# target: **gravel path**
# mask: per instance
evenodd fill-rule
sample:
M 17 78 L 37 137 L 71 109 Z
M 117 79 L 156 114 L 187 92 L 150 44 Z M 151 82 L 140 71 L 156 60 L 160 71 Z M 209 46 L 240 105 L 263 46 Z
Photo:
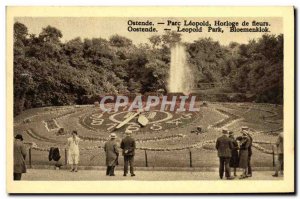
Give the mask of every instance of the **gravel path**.
M 127 177 L 124 177 L 122 171 L 118 170 L 114 173 L 117 175 L 113 177 L 105 176 L 105 170 L 80 170 L 76 173 L 65 170 L 60 170 L 38 169 L 28 169 L 26 174 L 23 175 L 22 180 L 53 181 L 91 181 L 124 180 L 132 180 L 155 181 L 163 181 L 186 180 L 220 180 L 218 176 L 218 172 L 214 172 L 192 171 L 136 171 L 136 176 L 132 178 L 129 174 Z M 246 180 L 280 180 L 284 177 L 272 178 L 273 171 L 255 171 L 252 178 L 243 179 Z M 234 180 L 239 180 L 238 177 Z

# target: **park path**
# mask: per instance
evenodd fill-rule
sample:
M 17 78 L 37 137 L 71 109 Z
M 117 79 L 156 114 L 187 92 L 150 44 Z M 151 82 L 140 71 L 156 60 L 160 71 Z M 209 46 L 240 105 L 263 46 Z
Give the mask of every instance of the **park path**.
M 163 181 L 186 180 L 220 180 L 217 171 L 140 171 L 136 171 L 136 176 L 132 178 L 129 174 L 126 178 L 121 174 L 123 174 L 121 170 L 116 170 L 116 176 L 112 177 L 105 175 L 105 170 L 80 170 L 76 173 L 65 170 L 34 169 L 28 169 L 27 173 L 23 175 L 22 180 L 50 181 L 93 181 L 122 180 L 130 180 L 153 181 Z M 272 177 L 273 171 L 255 171 L 252 178 L 243 179 L 246 180 L 282 180 L 283 177 L 276 178 Z M 234 180 L 239 180 L 238 177 Z

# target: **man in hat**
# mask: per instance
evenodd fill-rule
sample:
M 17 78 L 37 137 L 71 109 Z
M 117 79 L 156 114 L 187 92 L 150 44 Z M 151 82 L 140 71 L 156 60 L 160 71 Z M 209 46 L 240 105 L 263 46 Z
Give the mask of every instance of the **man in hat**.
M 223 129 L 222 132 L 223 135 L 218 138 L 216 142 L 216 148 L 218 151 L 218 155 L 220 164 L 219 169 L 219 175 L 221 179 L 223 179 L 224 171 L 224 166 L 225 168 L 225 175 L 228 180 L 229 180 L 233 179 L 230 174 L 230 169 L 229 165 L 231 156 L 231 151 L 233 147 L 231 139 L 228 136 L 228 131 L 227 129 Z
M 107 176 L 115 176 L 114 171 L 116 165 L 118 165 L 118 159 L 119 153 L 117 145 L 116 138 L 117 137 L 115 133 L 111 133 L 110 136 L 110 140 L 105 143 L 104 149 L 106 156 L 106 164 L 107 168 L 106 173 Z
M 248 155 L 248 160 L 247 173 L 247 177 L 252 177 L 252 170 L 251 163 L 252 151 L 252 147 L 253 139 L 249 132 L 249 127 L 245 126 L 243 126 L 242 129 L 243 132 L 248 136 L 249 140 Z
M 134 171 L 134 158 L 136 145 L 135 141 L 131 136 L 132 132 L 128 130 L 126 130 L 125 133 L 126 134 L 125 138 L 122 139 L 121 144 L 121 149 L 123 150 L 124 162 L 124 175 L 122 176 L 126 176 L 128 173 L 128 164 L 130 164 L 130 170 L 131 176 L 135 176 Z
M 15 137 L 14 146 L 14 172 L 13 174 L 14 180 L 21 180 L 22 174 L 22 173 L 26 173 L 26 167 L 25 162 L 26 154 L 26 149 L 23 143 L 23 138 L 21 134 L 17 134 Z

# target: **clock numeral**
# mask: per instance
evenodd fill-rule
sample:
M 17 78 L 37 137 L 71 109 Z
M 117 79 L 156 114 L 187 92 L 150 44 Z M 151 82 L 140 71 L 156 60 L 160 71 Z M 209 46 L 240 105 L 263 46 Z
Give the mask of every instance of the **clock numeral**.
M 91 125 L 95 126 L 98 125 L 102 125 L 102 124 L 104 121 L 104 119 L 98 119 L 96 120 L 95 118 L 93 121 L 92 119 Z
M 90 119 L 98 119 L 102 118 L 103 114 L 104 113 L 99 113 L 101 114 L 98 113 L 96 114 L 94 114 L 90 116 Z
M 139 131 L 140 129 L 140 125 L 136 123 L 130 122 L 132 123 L 127 123 L 129 124 L 127 128 L 125 129 L 127 130 L 135 132 L 135 131 Z
M 153 125 L 149 128 L 152 130 L 157 131 L 162 130 L 162 127 L 160 123 L 153 123 Z
M 187 113 L 189 114 L 184 114 L 180 117 L 183 119 L 191 119 L 193 114 L 191 113 Z
M 171 124 L 175 124 L 177 126 L 182 123 L 181 118 L 177 118 L 179 119 L 175 119 L 167 122 L 165 123 Z

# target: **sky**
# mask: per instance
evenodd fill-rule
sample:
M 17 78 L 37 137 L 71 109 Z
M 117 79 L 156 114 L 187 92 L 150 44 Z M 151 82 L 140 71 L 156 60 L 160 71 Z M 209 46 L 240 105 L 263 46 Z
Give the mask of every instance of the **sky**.
M 22 18 L 15 18 L 15 20 L 26 25 L 30 34 L 31 33 L 37 35 L 43 30 L 41 29 L 49 25 L 58 28 L 63 34 L 62 42 L 68 41 L 77 37 L 86 38 L 100 38 L 109 39 L 112 35 L 117 34 L 124 36 L 132 40 L 134 44 L 147 43 L 150 36 L 155 35 L 164 34 L 166 28 L 170 28 L 173 30 L 177 30 L 176 26 L 167 26 L 167 20 L 176 21 L 180 21 L 183 25 L 184 20 L 198 22 L 209 21 L 212 25 L 216 19 L 223 22 L 228 21 L 236 21 L 241 24 L 244 21 L 250 21 L 250 25 L 253 20 L 260 21 L 265 21 L 270 23 L 270 34 L 278 34 L 283 33 L 282 20 L 281 18 L 211 18 L 135 18 L 124 18 L 116 17 L 112 18 L 88 17 L 24 17 Z M 232 41 L 240 43 L 247 43 L 249 40 L 261 37 L 263 33 L 229 33 L 225 27 L 224 29 L 224 33 L 209 33 L 205 30 L 208 27 L 204 27 L 203 32 L 187 33 L 182 33 L 182 40 L 185 42 L 192 42 L 200 38 L 207 37 L 211 37 L 213 40 L 218 41 L 223 45 L 227 45 Z M 128 32 L 128 20 L 135 21 L 145 22 L 148 20 L 153 22 L 158 31 L 154 33 L 136 32 Z M 164 22 L 164 25 L 156 24 L 159 22 Z

